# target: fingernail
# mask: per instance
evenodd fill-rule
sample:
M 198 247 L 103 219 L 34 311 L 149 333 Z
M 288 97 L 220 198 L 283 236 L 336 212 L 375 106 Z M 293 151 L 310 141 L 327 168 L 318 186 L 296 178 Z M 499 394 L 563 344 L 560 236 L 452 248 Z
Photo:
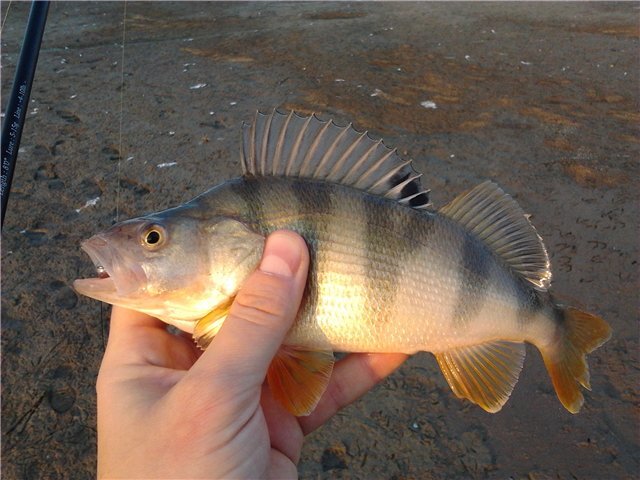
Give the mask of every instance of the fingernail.
M 265 247 L 262 260 L 260 264 L 260 270 L 264 272 L 288 277 L 292 277 L 296 273 L 300 266 L 302 256 L 300 250 L 300 240 L 290 232 L 276 232 L 268 237 Z

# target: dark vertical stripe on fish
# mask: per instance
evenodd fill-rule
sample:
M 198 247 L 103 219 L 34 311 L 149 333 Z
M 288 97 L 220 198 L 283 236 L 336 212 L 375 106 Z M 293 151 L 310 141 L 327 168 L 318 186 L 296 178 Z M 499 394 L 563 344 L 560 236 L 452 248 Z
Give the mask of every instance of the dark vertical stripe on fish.
M 487 290 L 490 284 L 491 276 L 491 257 L 488 253 L 473 236 L 466 234 L 462 245 L 461 260 L 459 266 L 459 279 L 460 283 L 453 317 L 454 325 L 460 327 L 464 327 L 481 309 L 485 300 Z
M 319 184 L 318 188 L 310 188 L 310 182 L 302 180 L 295 180 L 291 182 L 291 190 L 297 201 L 299 212 L 303 214 L 305 218 L 301 219 L 310 230 L 326 229 L 326 224 L 319 223 L 317 218 L 326 215 L 331 216 L 333 206 L 332 201 L 332 194 L 336 187 L 328 183 Z M 312 222 L 310 217 L 315 217 L 316 221 Z
M 268 233 L 265 228 L 266 227 L 263 221 L 265 217 L 263 209 L 263 201 L 260 195 L 260 182 L 256 177 L 250 176 L 245 176 L 240 181 L 231 183 L 231 191 L 242 203 L 241 214 L 249 224 L 248 226 L 258 232 L 264 234 Z
M 310 189 L 308 182 L 298 181 L 297 180 L 290 183 L 291 192 L 297 203 L 296 208 L 301 215 L 287 227 L 304 236 L 307 243 L 310 248 L 310 253 L 314 258 L 319 247 L 318 242 L 321 233 L 326 230 L 326 215 L 319 215 L 322 213 L 330 213 L 331 205 L 330 185 L 323 185 L 324 188 Z
M 377 208 L 373 205 L 364 205 L 364 198 L 358 198 L 363 204 L 361 208 L 366 214 L 365 245 L 367 253 L 365 267 L 365 285 L 368 298 L 376 298 L 379 308 L 378 322 L 385 323 L 393 317 L 394 307 L 402 273 L 402 267 L 407 256 L 406 245 L 407 236 L 404 229 L 408 227 L 408 222 L 397 222 L 398 217 L 393 210 L 380 214 L 385 210 Z M 393 249 L 394 255 L 383 254 L 384 247 L 393 241 L 397 243 Z M 372 198 L 374 202 L 385 201 L 378 198 Z
M 309 189 L 309 182 L 295 180 L 290 183 L 291 191 L 297 203 L 296 208 L 301 215 L 296 222 L 288 227 L 303 236 L 309 248 L 310 262 L 308 277 L 307 288 L 300 311 L 301 317 L 314 316 L 319 298 L 318 272 L 318 256 L 323 254 L 320 249 L 326 249 L 330 246 L 321 244 L 321 239 L 326 237 L 327 222 L 332 218 L 331 211 L 333 207 L 331 196 L 335 186 L 328 184 L 323 184 L 321 188 Z

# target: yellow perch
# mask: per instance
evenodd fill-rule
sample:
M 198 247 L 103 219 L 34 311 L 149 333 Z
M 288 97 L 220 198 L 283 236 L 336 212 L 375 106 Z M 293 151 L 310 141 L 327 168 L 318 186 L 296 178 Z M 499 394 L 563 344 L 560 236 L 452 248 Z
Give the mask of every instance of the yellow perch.
M 590 388 L 586 355 L 610 338 L 610 326 L 597 316 L 555 303 L 548 290 L 551 282 L 550 262 L 542 240 L 519 206 L 494 183 L 485 182 L 436 211 L 411 164 L 365 133 L 315 118 L 275 112 L 269 115 L 257 114 L 253 124 L 244 127 L 241 157 L 242 176 L 217 186 L 181 206 L 118 224 L 82 243 L 100 273 L 100 278 L 75 280 L 76 291 L 99 300 L 145 312 L 190 333 L 201 348 L 206 348 L 225 320 L 229 307 L 243 282 L 259 263 L 266 235 L 278 229 L 290 229 L 305 237 L 312 258 L 306 293 L 296 321 L 269 370 L 268 381 L 277 399 L 296 416 L 310 414 L 325 389 L 333 367 L 333 352 L 433 352 L 453 392 L 493 413 L 501 409 L 513 390 L 524 362 L 526 341 L 539 348 L 560 401 L 572 413 L 578 412 L 584 401 L 580 386 Z

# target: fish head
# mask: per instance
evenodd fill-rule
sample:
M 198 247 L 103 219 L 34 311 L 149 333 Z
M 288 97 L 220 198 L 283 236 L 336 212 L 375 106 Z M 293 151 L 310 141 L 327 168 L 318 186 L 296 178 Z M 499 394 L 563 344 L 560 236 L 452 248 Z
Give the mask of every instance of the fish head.
M 74 289 L 81 294 L 108 303 L 147 313 L 188 332 L 193 330 L 195 322 L 234 296 L 245 279 L 257 267 L 264 244 L 264 237 L 251 231 L 242 222 L 225 217 L 199 218 L 187 210 L 175 209 L 122 222 L 82 242 L 81 246 L 93 262 L 98 273 L 97 278 L 79 279 L 74 282 Z

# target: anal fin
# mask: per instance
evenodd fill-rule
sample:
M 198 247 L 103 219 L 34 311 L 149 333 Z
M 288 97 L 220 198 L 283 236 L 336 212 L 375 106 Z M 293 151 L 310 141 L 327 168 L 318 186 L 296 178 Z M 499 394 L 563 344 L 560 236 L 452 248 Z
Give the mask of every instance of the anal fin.
M 523 363 L 526 351 L 524 343 L 517 343 L 505 341 L 494 341 L 485 343 L 463 347 L 435 354 L 436 358 L 447 381 L 455 394 L 460 398 L 466 398 L 490 413 L 498 412 L 508 399 L 518 379 Z
M 306 416 L 312 412 L 326 389 L 333 369 L 334 361 L 333 353 L 328 350 L 306 350 L 289 346 L 283 346 L 274 357 L 267 374 L 267 381 L 274 398 L 280 402 L 289 412 L 296 416 Z
M 230 297 L 227 301 L 217 307 L 202 318 L 196 323 L 193 333 L 193 338 L 198 347 L 204 350 L 208 347 L 211 342 L 220 329 L 227 316 L 235 297 Z

